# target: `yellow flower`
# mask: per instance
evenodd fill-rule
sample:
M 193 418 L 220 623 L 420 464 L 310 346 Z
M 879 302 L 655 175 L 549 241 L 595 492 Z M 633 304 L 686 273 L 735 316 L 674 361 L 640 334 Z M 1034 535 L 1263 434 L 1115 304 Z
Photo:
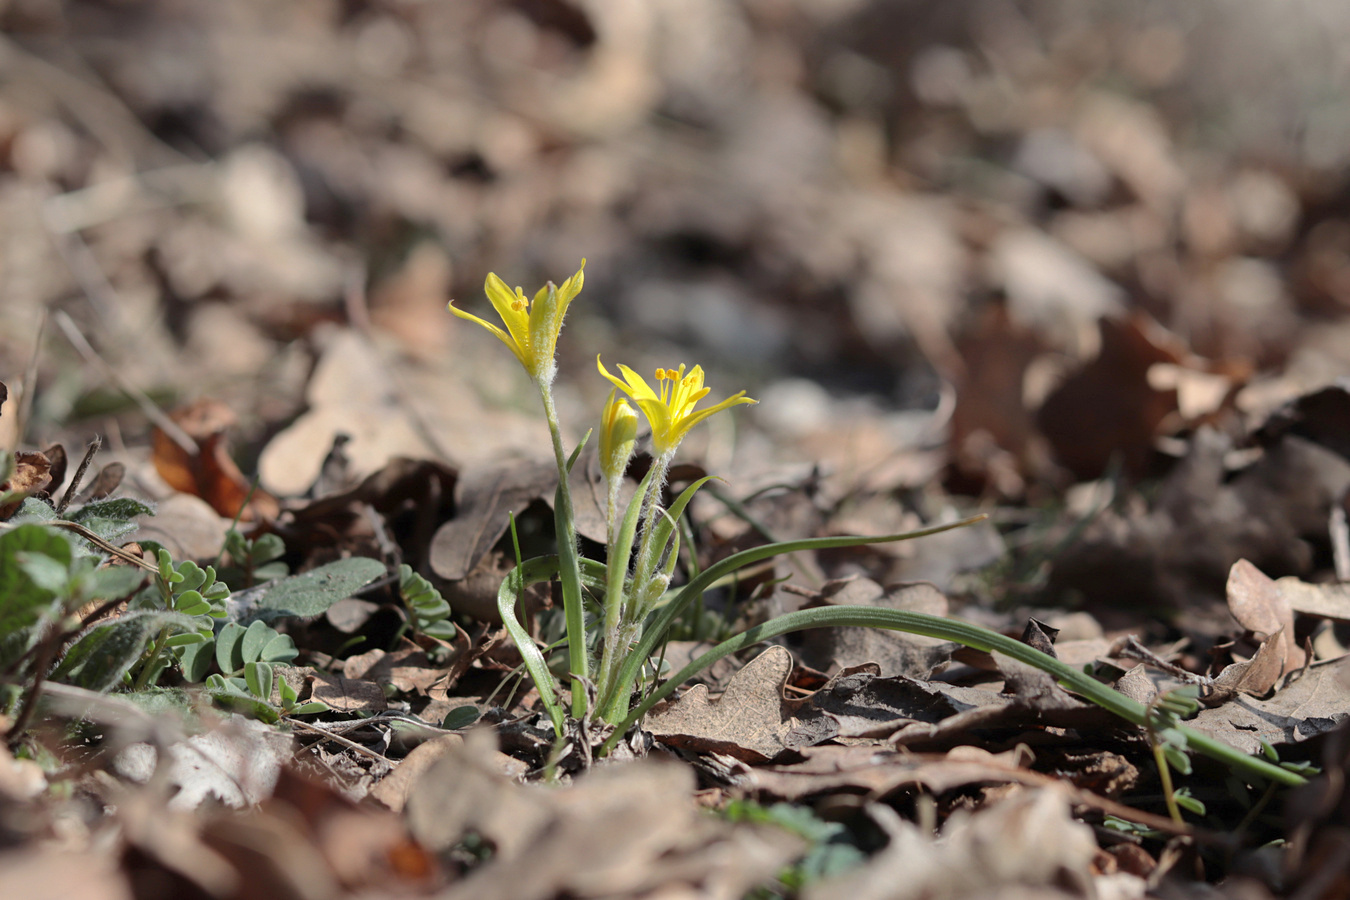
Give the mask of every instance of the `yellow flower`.
M 449 310 L 455 315 L 478 323 L 498 337 L 515 355 L 533 379 L 542 383 L 551 383 L 556 371 L 554 359 L 557 341 L 568 306 L 583 287 L 585 259 L 577 272 L 556 288 L 551 281 L 537 292 L 532 301 L 526 298 L 521 287 L 511 289 L 494 273 L 489 273 L 485 283 L 487 296 L 506 326 L 505 330 L 479 317 L 456 308 L 451 300 Z
M 658 457 L 673 451 L 692 427 L 714 414 L 735 405 L 757 403 L 742 391 L 711 407 L 695 412 L 695 405 L 711 391 L 703 386 L 704 374 L 701 366 L 696 366 L 686 375 L 683 363 L 678 369 L 657 369 L 656 375 L 659 391 L 653 391 L 641 377 L 626 366 L 619 366 L 623 376 L 622 380 L 610 374 L 597 356 L 597 364 L 601 374 L 633 399 L 645 414 L 652 429 L 653 448 Z
M 612 389 L 603 411 L 599 453 L 602 473 L 608 482 L 613 483 L 622 477 L 632 454 L 636 438 L 638 418 L 636 413 L 626 400 L 617 397 L 617 389 Z

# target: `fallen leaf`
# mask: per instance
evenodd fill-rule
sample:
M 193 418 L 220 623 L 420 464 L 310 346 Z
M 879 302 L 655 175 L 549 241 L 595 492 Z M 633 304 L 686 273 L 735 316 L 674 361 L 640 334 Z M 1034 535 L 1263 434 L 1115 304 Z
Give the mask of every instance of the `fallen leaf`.
M 834 667 L 847 668 L 866 663 L 876 663 L 883 674 L 926 678 L 939 666 L 948 661 L 955 646 L 950 642 L 896 631 L 872 628 L 841 627 L 806 631 L 801 639 L 800 656 L 806 664 L 824 671 Z M 895 585 L 884 588 L 871 580 L 860 578 L 827 583 L 806 607 L 851 605 L 922 612 L 945 617 L 948 612 L 948 599 L 932 584 Z
M 45 454 L 39 452 L 19 451 L 13 454 L 14 469 L 8 480 L 0 483 L 0 495 L 10 491 L 16 492 L 16 496 L 0 504 L 0 521 L 8 519 L 20 508 L 27 497 L 35 495 L 46 489 L 51 483 L 51 462 Z
M 506 533 L 513 515 L 518 518 L 529 505 L 556 491 L 558 475 L 555 463 L 539 461 L 492 464 L 471 467 L 462 471 L 455 487 L 456 515 L 437 530 L 431 545 L 431 566 L 438 576 L 452 581 L 463 579 Z
M 493 855 L 440 896 L 446 900 L 543 900 L 555 897 L 645 896 L 652 892 L 737 900 L 800 852 L 801 842 L 780 830 L 734 825 L 703 813 L 692 800 L 696 779 L 684 764 L 652 757 L 632 763 L 596 768 L 564 789 L 515 784 L 497 771 L 492 760 L 494 739 L 488 731 L 474 730 L 461 747 L 452 747 L 424 774 L 409 796 L 406 811 L 411 830 L 423 845 L 438 852 L 473 834 L 494 849 Z
M 1261 741 L 1274 745 L 1299 743 L 1330 731 L 1350 718 L 1345 701 L 1347 687 L 1350 683 L 1350 667 L 1345 660 L 1314 666 L 1266 700 L 1241 695 L 1219 707 L 1201 710 L 1187 725 L 1250 754 L 1262 753 Z
M 1065 794 L 1052 789 L 1022 789 L 994 805 L 971 812 L 957 811 L 944 826 L 939 839 L 897 816 L 887 816 L 890 843 L 863 866 L 849 874 L 810 885 L 802 894 L 808 900 L 905 900 L 936 897 L 963 898 L 1031 896 L 1042 898 L 1081 898 L 1095 896 L 1090 866 L 1098 850 L 1091 828 L 1073 819 Z
M 370 712 L 381 711 L 387 708 L 387 699 L 383 690 L 376 681 L 350 679 L 339 675 L 315 670 L 309 675 L 312 682 L 310 699 L 326 703 L 331 708 L 340 712 Z
M 790 747 L 816 742 L 793 737 L 792 732 L 799 723 L 784 714 L 783 690 L 793 665 L 790 653 L 782 647 L 770 647 L 748 663 L 732 677 L 720 698 L 712 699 L 705 685 L 695 685 L 678 698 L 659 706 L 648 715 L 644 726 L 661 744 L 718 753 L 753 762 L 762 762 L 773 758 Z
M 737 781 L 737 786 L 795 802 L 813 796 L 843 790 L 862 792 L 875 797 L 885 797 L 902 787 L 919 785 L 936 795 L 949 790 L 980 784 L 1016 783 L 1031 775 L 1026 768 L 1031 756 L 1023 749 L 994 754 L 977 747 L 956 747 L 944 754 L 920 754 L 869 745 L 823 745 L 800 749 L 802 761 L 788 764 L 769 764 L 748 769 Z
M 1311 584 L 1292 575 L 1275 580 L 1276 587 L 1293 612 L 1337 621 L 1350 622 L 1350 584 Z
M 1295 643 L 1293 613 L 1288 599 L 1278 587 L 1275 582 L 1246 560 L 1242 559 L 1235 563 L 1230 571 L 1227 587 L 1228 604 L 1233 617 L 1245 628 L 1252 632 L 1265 635 L 1274 646 L 1263 661 L 1264 668 L 1269 671 L 1272 655 L 1277 668 L 1275 678 L 1302 668 L 1306 659 L 1306 652 Z M 1265 672 L 1252 672 L 1248 683 L 1253 685 L 1265 679 Z M 1264 693 L 1275 683 L 1272 678 L 1270 684 L 1255 693 Z
M 1182 358 L 1166 339 L 1158 336 L 1159 326 L 1140 315 L 1124 319 L 1103 318 L 1098 321 L 1101 343 L 1098 356 L 1070 376 L 1048 397 L 1036 415 L 1037 424 L 1052 446 L 1056 460 L 1081 480 L 1100 477 L 1113 458 L 1119 457 L 1127 474 L 1143 475 L 1160 424 L 1177 409 L 1177 391 L 1154 389 L 1148 382 L 1148 371 L 1156 363 L 1177 363 Z
M 260 722 L 235 714 L 218 728 L 169 745 L 169 781 L 180 789 L 167 805 L 174 810 L 194 810 L 210 796 L 229 806 L 238 808 L 256 803 L 270 795 L 284 763 L 291 756 L 291 737 Z M 124 777 L 137 782 L 147 782 L 156 769 L 157 752 L 151 744 L 139 743 L 126 747 L 117 756 L 113 768 Z
M 152 435 L 153 459 L 156 471 L 176 491 L 203 497 L 221 516 L 251 521 L 276 518 L 280 508 L 274 498 L 264 490 L 254 488 L 230 456 L 226 433 L 237 421 L 233 411 L 218 401 L 204 398 L 171 413 L 171 418 L 195 444 L 194 452 L 189 452 L 156 426 Z

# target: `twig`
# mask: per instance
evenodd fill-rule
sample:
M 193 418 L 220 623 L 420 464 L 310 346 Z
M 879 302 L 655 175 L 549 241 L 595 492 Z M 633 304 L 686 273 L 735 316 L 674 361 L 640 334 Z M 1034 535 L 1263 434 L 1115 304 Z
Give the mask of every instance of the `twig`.
M 102 445 L 102 437 L 96 435 L 87 447 L 84 455 L 72 478 L 71 482 L 63 494 L 55 508 L 58 515 L 63 514 L 73 498 L 87 470 L 95 455 Z
M 324 738 L 340 744 L 350 749 L 383 763 L 390 768 L 394 767 L 392 762 L 386 757 L 364 746 L 323 728 L 288 716 L 284 719 L 289 723 L 303 729 L 320 735 Z

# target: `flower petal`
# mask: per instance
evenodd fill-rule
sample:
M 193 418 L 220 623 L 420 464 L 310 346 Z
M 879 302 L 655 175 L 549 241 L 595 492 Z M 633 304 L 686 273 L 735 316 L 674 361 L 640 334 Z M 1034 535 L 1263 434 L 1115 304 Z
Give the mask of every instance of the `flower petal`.
M 496 273 L 489 273 L 485 281 L 485 292 L 522 352 L 527 352 L 529 345 L 528 323 L 529 315 L 524 298 L 518 291 L 513 291 Z
M 528 366 L 523 351 L 512 336 L 497 326 L 475 315 L 462 310 L 454 306 L 453 301 L 448 304 L 448 310 L 458 317 L 472 321 L 486 328 L 505 344 L 522 363 Z

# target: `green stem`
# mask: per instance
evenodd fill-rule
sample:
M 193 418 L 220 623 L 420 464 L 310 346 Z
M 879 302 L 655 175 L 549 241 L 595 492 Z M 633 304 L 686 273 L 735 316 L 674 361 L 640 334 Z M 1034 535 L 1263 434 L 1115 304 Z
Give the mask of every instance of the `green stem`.
M 599 750 L 606 754 L 630 727 L 657 703 L 669 696 L 685 680 L 728 654 L 788 632 L 819 627 L 864 627 L 894 630 L 951 641 L 986 652 L 998 652 L 1051 674 L 1062 686 L 1135 725 L 1148 727 L 1148 708 L 1082 672 L 1019 641 L 969 623 L 911 611 L 843 606 L 797 611 L 745 631 L 701 655 L 632 709 Z M 1248 775 L 1290 786 L 1306 784 L 1304 777 L 1261 759 L 1248 756 L 1232 746 L 1184 726 L 1178 726 L 1189 748 Z
M 146 688 L 155 663 L 160 656 L 170 635 L 170 628 L 166 626 L 161 629 L 154 642 L 149 653 L 144 659 L 133 686 L 133 691 L 140 691 Z
M 625 616 L 629 624 L 638 622 L 650 610 L 640 609 L 639 605 L 647 583 L 655 569 L 654 555 L 661 553 L 655 538 L 657 519 L 660 514 L 660 500 L 673 454 L 673 449 L 655 459 L 649 476 L 651 483 L 643 502 L 643 523 L 639 553 L 636 561 L 633 590 L 628 598 Z
M 1158 771 L 1164 799 L 1170 818 L 1179 825 L 1185 825 L 1184 821 L 1174 795 L 1174 788 L 1170 772 L 1170 767 L 1162 747 L 1154 735 L 1150 734 L 1150 741 L 1155 762 Z
M 586 693 L 582 679 L 589 679 L 589 658 L 587 650 L 584 613 L 578 557 L 578 543 L 570 494 L 568 460 L 563 448 L 559 422 L 550 387 L 545 380 L 536 381 L 540 391 L 559 474 L 559 482 L 555 505 L 555 529 L 558 548 L 559 576 L 563 597 L 568 643 L 572 693 L 572 716 L 580 720 L 586 713 Z

